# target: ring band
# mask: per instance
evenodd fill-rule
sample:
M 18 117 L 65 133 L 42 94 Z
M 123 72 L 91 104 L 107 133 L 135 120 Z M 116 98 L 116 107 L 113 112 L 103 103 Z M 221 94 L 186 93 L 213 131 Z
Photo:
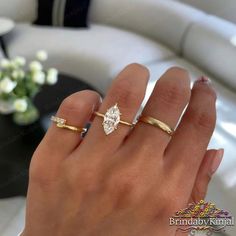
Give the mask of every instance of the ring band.
M 174 132 L 174 130 L 168 126 L 168 125 L 163 122 L 159 120 L 149 116 L 145 116 L 141 115 L 138 120 L 140 122 L 141 122 L 151 125 L 160 129 L 167 133 L 168 135 L 172 136 Z
M 66 120 L 65 119 L 54 116 L 51 117 L 51 122 L 52 120 L 55 124 L 56 122 L 56 125 L 58 128 L 67 129 L 71 131 L 77 132 L 83 134 L 87 132 L 87 129 L 86 128 L 82 128 L 69 125 L 66 124 Z
M 108 109 L 106 113 L 104 114 L 103 114 L 99 112 L 94 112 L 94 114 L 98 116 L 103 118 L 103 123 L 102 123 L 104 130 L 105 134 L 108 135 L 110 134 L 117 129 L 118 125 L 118 124 L 122 124 L 133 128 L 134 124 L 124 121 L 120 119 L 121 114 L 119 108 L 118 109 L 118 104 L 115 104 L 115 105 Z

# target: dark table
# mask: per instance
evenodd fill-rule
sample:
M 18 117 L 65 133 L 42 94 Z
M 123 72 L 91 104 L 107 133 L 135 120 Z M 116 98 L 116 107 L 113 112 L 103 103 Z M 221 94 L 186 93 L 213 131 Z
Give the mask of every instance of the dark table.
M 46 128 L 42 126 L 42 121 L 48 118 L 49 119 L 51 114 L 55 113 L 63 99 L 75 92 L 87 89 L 95 90 L 91 86 L 80 80 L 64 75 L 60 75 L 57 85 L 51 86 L 47 86 L 35 97 L 35 103 L 40 112 L 40 120 L 33 124 L 25 127 L 14 124 L 11 116 L 0 115 L 0 198 L 5 198 L 15 196 L 25 196 L 27 191 L 28 181 L 28 172 L 30 160 L 35 149 L 38 145 L 45 134 Z

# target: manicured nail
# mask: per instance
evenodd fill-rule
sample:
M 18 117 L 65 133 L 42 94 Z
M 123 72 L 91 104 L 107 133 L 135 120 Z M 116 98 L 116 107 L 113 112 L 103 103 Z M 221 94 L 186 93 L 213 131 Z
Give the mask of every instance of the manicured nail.
M 210 174 L 209 172 L 210 176 L 211 176 L 216 172 L 220 165 L 223 158 L 224 153 L 224 149 L 221 149 L 217 150 L 213 158 L 215 159 L 213 160 L 210 170 Z
M 201 83 L 210 84 L 211 82 L 211 81 L 208 77 L 204 76 L 202 76 L 196 80 L 195 83 Z

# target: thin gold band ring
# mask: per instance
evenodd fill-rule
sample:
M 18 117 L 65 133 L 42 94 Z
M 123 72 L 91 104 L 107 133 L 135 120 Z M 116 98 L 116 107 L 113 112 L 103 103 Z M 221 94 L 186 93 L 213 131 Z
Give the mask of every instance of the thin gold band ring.
M 86 128 L 82 128 L 69 125 L 66 124 L 66 120 L 62 118 L 54 116 L 51 117 L 51 121 L 52 121 L 57 124 L 55 125 L 59 128 L 66 129 L 72 131 L 77 132 L 82 134 L 87 132 L 87 129 Z
M 172 136 L 174 134 L 174 130 L 169 126 L 163 122 L 159 120 L 152 117 L 148 116 L 141 115 L 138 120 L 140 122 L 141 122 L 151 125 L 160 129 L 167 133 L 168 135 Z

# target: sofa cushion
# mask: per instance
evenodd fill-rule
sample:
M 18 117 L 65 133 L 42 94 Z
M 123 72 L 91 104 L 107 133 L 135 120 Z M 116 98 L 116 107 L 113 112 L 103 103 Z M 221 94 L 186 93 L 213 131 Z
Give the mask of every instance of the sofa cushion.
M 56 0 L 38 0 L 38 16 L 36 21 L 35 24 L 42 25 L 66 26 L 71 27 L 87 27 L 87 18 L 90 1 L 91 0 L 79 0 L 81 1 L 73 0 L 62 0 L 64 1 Z
M 172 2 L 164 0 L 98 0 L 93 0 L 91 4 L 90 14 L 90 18 L 92 22 L 112 25 L 116 26 L 145 35 L 158 41 L 164 44 L 178 52 L 182 51 L 181 50 L 182 41 L 189 26 L 194 22 L 202 18 L 206 14 L 201 11 L 194 8 L 178 2 Z
M 225 19 L 233 22 L 236 23 L 236 16 L 235 12 L 236 6 L 236 1 L 234 0 L 223 0 L 225 1 L 219 0 L 178 0 L 187 4 L 193 5 L 193 6 L 203 10 L 213 15 L 215 15 Z
M 32 22 L 36 19 L 37 1 L 38 0 L 1 0 L 0 3 L 0 16 L 3 17 L 7 17 L 13 19 L 14 21 L 27 22 Z
M 0 231 L 2 235 L 18 235 L 19 231 L 20 233 L 24 227 L 25 205 L 25 198 L 21 197 L 16 197 L 12 198 L 2 199 L 0 201 Z
M 230 87 L 236 89 L 236 68 L 235 64 L 236 60 L 236 25 L 229 22 L 213 16 L 207 16 L 202 20 L 195 23 L 189 30 L 185 41 L 183 45 L 184 51 L 184 56 L 199 66 L 213 75 L 219 80 Z
M 91 25 L 90 29 L 79 28 L 74 30 L 70 29 L 65 29 L 19 24 L 15 28 L 7 37 L 8 46 L 8 50 L 11 57 L 18 55 L 24 56 L 28 59 L 32 59 L 37 49 L 43 49 L 47 50 L 49 54 L 49 59 L 46 66 L 53 66 L 57 68 L 62 72 L 82 78 L 94 86 L 103 93 L 115 74 L 128 64 L 134 62 L 146 64 L 156 60 L 162 60 L 171 57 L 175 54 L 162 45 L 156 42 L 136 34 L 107 26 L 97 25 Z

